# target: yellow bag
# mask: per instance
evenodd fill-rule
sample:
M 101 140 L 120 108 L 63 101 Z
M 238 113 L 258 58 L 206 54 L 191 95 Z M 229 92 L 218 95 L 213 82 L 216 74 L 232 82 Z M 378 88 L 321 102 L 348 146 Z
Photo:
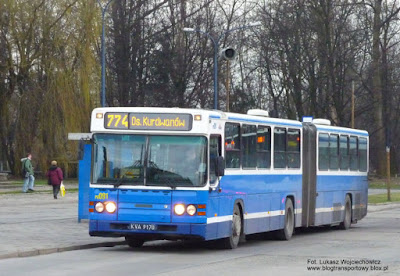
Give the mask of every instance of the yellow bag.
M 65 187 L 63 183 L 61 183 L 60 188 L 60 193 L 62 197 L 64 197 L 66 192 L 66 191 Z

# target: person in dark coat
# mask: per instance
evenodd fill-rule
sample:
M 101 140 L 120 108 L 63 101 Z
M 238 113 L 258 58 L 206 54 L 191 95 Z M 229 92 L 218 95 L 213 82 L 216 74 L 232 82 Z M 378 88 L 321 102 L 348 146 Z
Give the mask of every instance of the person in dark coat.
M 63 181 L 63 173 L 61 169 L 57 166 L 57 162 L 53 160 L 51 163 L 51 167 L 49 169 L 46 174 L 46 176 L 49 180 L 49 185 L 50 183 L 53 187 L 53 191 L 54 199 L 57 199 L 57 196 L 60 190 L 60 186 L 62 181 Z

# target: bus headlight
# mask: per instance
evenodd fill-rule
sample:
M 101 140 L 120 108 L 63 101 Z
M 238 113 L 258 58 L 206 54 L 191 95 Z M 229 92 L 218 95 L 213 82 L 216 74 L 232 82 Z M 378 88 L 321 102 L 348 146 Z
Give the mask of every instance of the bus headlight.
M 195 215 L 196 211 L 196 207 L 194 205 L 190 204 L 191 205 L 188 205 L 186 210 L 189 215 L 191 216 Z
M 184 204 L 177 204 L 174 206 L 174 210 L 175 214 L 180 216 L 184 214 L 185 212 L 185 208 Z
M 95 208 L 96 212 L 101 213 L 103 212 L 105 208 L 104 209 L 104 204 L 101 202 L 97 202 L 95 206 Z
M 115 212 L 117 208 L 115 203 L 113 202 L 108 202 L 105 204 L 105 208 L 108 213 L 113 213 Z

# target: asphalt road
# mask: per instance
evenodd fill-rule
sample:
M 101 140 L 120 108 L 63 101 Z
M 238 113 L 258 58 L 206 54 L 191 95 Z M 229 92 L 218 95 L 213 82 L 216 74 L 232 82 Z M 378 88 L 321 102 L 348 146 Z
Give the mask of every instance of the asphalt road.
M 366 217 L 347 231 L 335 229 L 319 228 L 308 230 L 297 231 L 291 241 L 276 241 L 272 239 L 266 240 L 261 237 L 257 237 L 242 244 L 235 250 L 216 250 L 203 243 L 161 242 L 147 242 L 142 249 L 131 249 L 126 246 L 119 246 L 111 248 L 101 248 L 67 252 L 24 258 L 17 258 L 0 260 L 0 275 L 139 275 L 247 275 L 343 275 L 400 275 L 400 205 L 393 208 L 369 213 Z

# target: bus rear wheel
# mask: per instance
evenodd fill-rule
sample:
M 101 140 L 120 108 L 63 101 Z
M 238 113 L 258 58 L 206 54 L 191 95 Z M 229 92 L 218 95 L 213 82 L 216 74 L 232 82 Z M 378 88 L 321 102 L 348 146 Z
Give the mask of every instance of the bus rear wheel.
M 294 216 L 293 205 L 292 200 L 289 198 L 286 200 L 285 207 L 284 227 L 284 228 L 280 230 L 277 231 L 277 238 L 281 240 L 290 240 L 293 234 L 294 230 Z
M 144 240 L 132 238 L 133 237 L 126 236 L 125 239 L 127 243 L 129 246 L 129 247 L 133 248 L 137 248 L 141 247 L 144 243 Z
M 242 219 L 241 212 L 238 205 L 236 204 L 234 208 L 232 221 L 231 230 L 231 235 L 228 237 L 221 240 L 220 241 L 220 246 L 224 249 L 233 249 L 237 247 L 239 243 L 242 230 Z
M 342 223 L 340 225 L 340 229 L 344 230 L 348 230 L 350 228 L 351 224 L 351 212 L 352 210 L 350 196 L 348 195 L 346 195 L 345 204 L 344 219 Z

